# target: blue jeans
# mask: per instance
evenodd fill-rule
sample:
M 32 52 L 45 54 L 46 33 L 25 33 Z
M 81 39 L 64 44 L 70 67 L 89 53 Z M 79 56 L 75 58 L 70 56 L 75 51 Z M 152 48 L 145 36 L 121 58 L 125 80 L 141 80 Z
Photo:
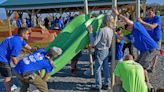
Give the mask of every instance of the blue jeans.
M 95 71 L 94 69 L 95 75 L 95 84 L 96 88 L 100 89 L 102 87 L 101 76 L 101 71 L 102 69 L 101 68 L 103 67 L 103 73 L 105 78 L 104 79 L 104 85 L 109 85 L 109 79 L 110 75 L 108 74 L 110 74 L 108 60 L 109 50 L 96 50 L 95 53 Z

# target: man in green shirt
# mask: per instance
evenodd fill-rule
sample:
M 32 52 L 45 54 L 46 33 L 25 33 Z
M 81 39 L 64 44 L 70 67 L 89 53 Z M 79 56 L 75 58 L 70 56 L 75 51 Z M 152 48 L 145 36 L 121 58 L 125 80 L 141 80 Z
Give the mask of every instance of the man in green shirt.
M 118 63 L 115 69 L 114 73 L 116 76 L 116 85 L 114 87 L 114 92 L 148 92 L 148 90 L 145 80 L 144 71 L 143 67 L 139 64 L 140 63 L 134 62 L 133 57 L 132 55 L 128 55 L 125 57 L 125 61 L 121 62 Z

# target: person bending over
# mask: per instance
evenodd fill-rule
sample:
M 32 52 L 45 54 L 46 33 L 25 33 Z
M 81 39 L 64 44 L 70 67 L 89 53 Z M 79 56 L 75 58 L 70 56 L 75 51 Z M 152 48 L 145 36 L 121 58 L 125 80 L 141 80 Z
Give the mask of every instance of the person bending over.
M 53 65 L 53 60 L 54 58 L 62 53 L 62 50 L 61 49 L 56 47 L 52 47 L 52 48 L 48 50 L 48 51 L 47 53 L 44 49 L 40 49 L 36 51 L 24 58 L 19 61 L 16 65 L 15 69 L 16 75 L 19 80 L 21 84 L 21 87 L 20 92 L 27 92 L 27 90 L 29 86 L 29 84 L 32 84 L 38 88 L 40 92 L 48 92 L 48 88 L 47 85 L 46 80 L 48 80 L 49 73 L 52 71 L 53 67 L 55 68 L 54 63 Z M 43 70 L 41 69 L 45 69 L 46 72 L 44 76 L 43 77 L 42 79 L 41 76 L 36 75 L 35 72 L 39 70 Z

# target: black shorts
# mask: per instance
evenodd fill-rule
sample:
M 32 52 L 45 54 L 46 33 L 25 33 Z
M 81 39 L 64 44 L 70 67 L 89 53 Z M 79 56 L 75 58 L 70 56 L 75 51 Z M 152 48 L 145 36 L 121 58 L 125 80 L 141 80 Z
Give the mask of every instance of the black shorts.
M 11 69 L 10 65 L 9 64 L 4 62 L 0 62 L 0 73 L 2 77 L 11 77 L 12 76 Z

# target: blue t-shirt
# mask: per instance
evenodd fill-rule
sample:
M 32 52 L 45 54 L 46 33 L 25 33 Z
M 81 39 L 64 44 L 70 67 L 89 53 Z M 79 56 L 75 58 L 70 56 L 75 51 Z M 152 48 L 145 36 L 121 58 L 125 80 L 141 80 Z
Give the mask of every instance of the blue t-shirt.
M 22 48 L 22 46 L 25 46 L 26 44 L 27 43 L 23 40 L 21 40 L 20 36 L 16 35 L 8 37 L 7 38 L 3 40 L 0 44 L 0 62 L 8 62 L 9 64 L 10 60 L 10 57 L 13 56 L 17 57 L 19 54 Z
M 64 24 L 62 19 L 58 19 L 60 20 L 58 22 L 60 31 L 62 31 L 64 28 Z
M 74 16 L 70 16 L 70 21 L 74 19 Z
M 23 74 L 27 72 L 33 72 L 33 73 L 39 70 L 44 69 L 45 69 L 47 73 L 50 73 L 51 72 L 53 68 L 51 64 L 50 64 L 48 60 L 45 56 L 46 55 L 46 51 L 44 49 L 40 49 L 34 52 L 28 56 L 20 60 L 17 64 L 15 68 L 15 71 L 19 74 Z
M 143 25 L 142 25 L 138 22 L 134 22 L 133 28 L 131 33 L 130 34 L 126 36 L 137 49 L 142 53 L 144 53 L 146 51 L 154 49 L 157 49 L 158 47 L 157 43 L 156 43 L 148 33 L 144 27 Z
M 148 23 L 152 24 L 156 23 L 157 25 L 157 27 L 153 28 L 155 29 L 149 30 L 148 31 L 148 32 L 150 35 L 156 42 L 161 40 L 162 38 L 162 21 L 160 16 L 156 16 L 152 18 L 145 18 L 145 20 L 144 21 Z
M 119 60 L 123 58 L 123 51 L 122 51 L 124 44 L 124 40 L 120 40 L 119 44 L 117 41 L 116 44 L 116 60 Z
M 17 19 L 16 22 L 18 28 L 21 28 L 21 25 L 22 23 L 20 19 Z
M 26 19 L 27 27 L 32 27 L 32 19 Z

